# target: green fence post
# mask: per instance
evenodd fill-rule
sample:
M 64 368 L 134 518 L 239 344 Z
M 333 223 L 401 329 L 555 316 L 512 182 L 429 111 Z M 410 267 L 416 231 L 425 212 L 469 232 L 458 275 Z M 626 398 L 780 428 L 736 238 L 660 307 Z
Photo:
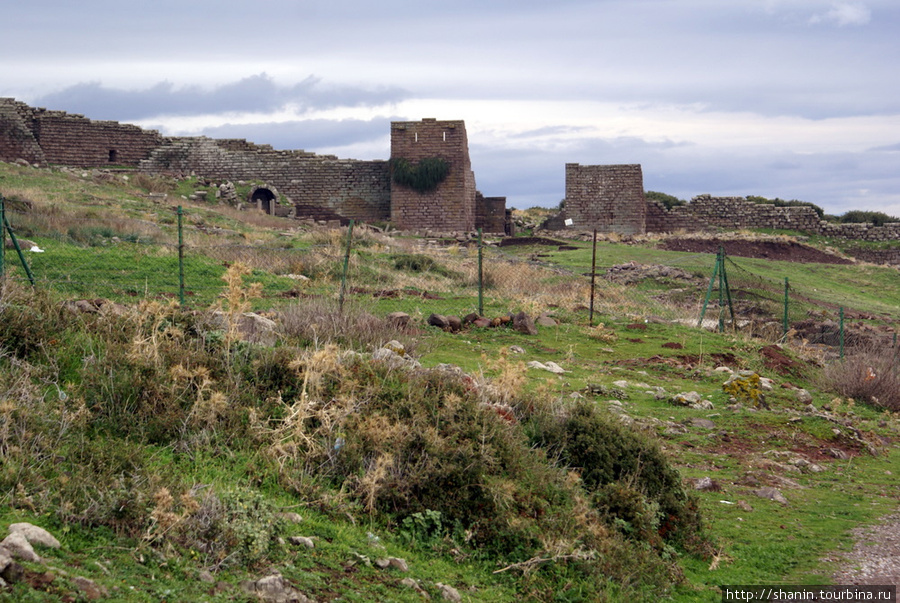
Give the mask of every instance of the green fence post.
M 719 269 L 719 254 L 717 254 L 713 272 L 711 277 L 703 304 L 697 327 L 702 329 L 702 326 L 706 311 L 712 292 L 713 288 Z
M 787 338 L 786 337 L 789 327 L 789 320 L 788 316 L 789 308 L 789 281 L 787 277 L 785 277 L 784 282 L 784 300 L 783 323 L 783 338 Z
M 481 318 L 484 316 L 483 303 L 483 259 L 482 228 L 477 228 L 478 238 L 477 246 L 478 260 L 478 314 Z
M 349 266 L 349 259 L 351 250 L 352 238 L 352 233 L 354 224 L 354 220 L 352 218 L 349 222 L 347 240 L 343 268 L 340 293 L 339 296 L 339 312 L 342 313 L 346 289 L 347 277 Z
M 5 200 L 1 194 L 0 196 L 0 279 L 4 278 L 5 270 L 5 266 L 4 262 L 5 256 L 5 231 L 4 227 L 5 221 Z
M 719 265 L 719 298 L 718 331 L 723 334 L 724 330 L 724 308 L 725 304 L 724 295 L 725 291 L 724 274 L 724 270 L 725 266 L 724 261 L 724 248 L 720 246 L 718 257 Z
M 844 359 L 844 308 L 840 306 L 839 317 L 839 347 L 840 359 Z
M 179 300 L 182 307 L 185 305 L 184 282 L 184 255 L 183 232 L 183 213 L 182 206 L 178 206 L 177 211 L 178 250 L 178 261 L 179 269 L 178 273 L 179 281 Z
M 590 292 L 589 315 L 589 327 L 593 326 L 594 305 L 595 293 L 596 263 L 597 233 L 597 229 L 593 229 L 592 248 L 592 254 L 591 275 Z

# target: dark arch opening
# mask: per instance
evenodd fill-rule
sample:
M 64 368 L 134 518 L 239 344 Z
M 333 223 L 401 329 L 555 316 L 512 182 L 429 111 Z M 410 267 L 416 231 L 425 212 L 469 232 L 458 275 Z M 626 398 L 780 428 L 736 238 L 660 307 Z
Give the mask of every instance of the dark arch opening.
M 117 163 L 118 159 L 118 154 L 117 150 L 111 148 L 108 152 L 108 162 L 111 163 Z
M 259 187 L 254 189 L 250 197 L 250 203 L 255 204 L 257 208 L 268 214 L 274 213 L 274 209 L 277 199 L 277 197 L 269 188 Z

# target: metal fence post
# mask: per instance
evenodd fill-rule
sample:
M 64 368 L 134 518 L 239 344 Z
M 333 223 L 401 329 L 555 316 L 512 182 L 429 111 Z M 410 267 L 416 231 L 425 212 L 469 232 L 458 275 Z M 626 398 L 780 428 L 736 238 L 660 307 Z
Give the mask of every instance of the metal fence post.
M 484 316 L 483 303 L 483 256 L 482 233 L 482 227 L 477 229 L 478 237 L 477 249 L 478 257 L 478 314 L 481 318 Z
M 4 278 L 5 272 L 5 234 L 5 198 L 0 194 L 0 279 Z
M 589 314 L 589 327 L 593 326 L 594 303 L 595 293 L 596 263 L 597 231 L 596 229 L 593 230 L 592 245 L 592 255 L 591 274 L 590 291 Z
M 352 238 L 352 233 L 354 224 L 354 220 L 352 218 L 349 222 L 346 249 L 344 259 L 339 300 L 339 312 L 341 312 L 342 314 L 346 289 L 347 277 L 349 266 L 349 259 L 351 250 Z
M 788 332 L 789 326 L 789 319 L 788 315 L 789 311 L 789 281 L 787 277 L 785 277 L 784 282 L 784 301 L 783 324 L 783 338 L 786 338 Z
M 840 306 L 839 317 L 839 341 L 840 359 L 844 359 L 844 308 Z
M 185 306 L 184 279 L 184 255 L 183 232 L 183 213 L 182 206 L 178 206 L 177 211 L 178 250 L 178 260 L 179 270 L 178 274 L 179 278 L 179 299 L 181 306 Z

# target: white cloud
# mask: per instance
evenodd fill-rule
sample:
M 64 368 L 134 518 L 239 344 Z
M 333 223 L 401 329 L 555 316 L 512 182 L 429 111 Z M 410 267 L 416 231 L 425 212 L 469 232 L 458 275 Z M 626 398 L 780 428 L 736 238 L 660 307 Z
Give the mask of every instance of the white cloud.
M 834 2 L 830 10 L 826 12 L 813 15 L 810 19 L 810 24 L 829 23 L 840 26 L 865 25 L 871 21 L 871 12 L 869 8 L 860 2 Z

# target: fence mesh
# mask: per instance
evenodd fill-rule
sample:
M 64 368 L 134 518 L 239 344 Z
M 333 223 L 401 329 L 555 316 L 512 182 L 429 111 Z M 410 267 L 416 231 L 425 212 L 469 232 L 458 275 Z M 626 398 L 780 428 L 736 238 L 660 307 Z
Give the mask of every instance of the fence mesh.
M 894 325 L 900 310 L 888 307 L 842 309 L 840 301 L 824 302 L 818 291 L 797 287 L 749 259 L 705 253 L 669 253 L 662 261 L 653 249 L 634 248 L 633 261 L 615 261 L 604 243 L 579 242 L 554 248 L 535 246 L 520 248 L 477 244 L 475 235 L 463 241 L 390 240 L 365 229 L 334 229 L 303 240 L 290 236 L 243 244 L 238 236 L 205 226 L 200 218 L 179 212 L 163 225 L 136 218 L 98 221 L 7 209 L 2 270 L 8 279 L 28 282 L 25 260 L 37 287 L 49 289 L 69 298 L 106 298 L 123 302 L 137 298 L 177 299 L 189 307 L 200 308 L 214 304 L 224 288 L 222 277 L 227 267 L 240 262 L 253 270 L 249 279 L 262 284 L 261 308 L 306 298 L 350 301 L 378 315 L 400 310 L 422 318 L 432 313 L 463 316 L 473 313 L 490 317 L 521 311 L 534 315 L 545 312 L 565 315 L 574 322 L 597 324 L 606 316 L 660 319 L 692 325 L 738 328 L 774 342 L 791 330 L 810 344 L 849 345 L 877 335 L 879 341 L 895 344 Z M 21 257 L 10 246 L 10 233 L 20 241 Z M 845 318 L 852 328 L 843 330 Z

